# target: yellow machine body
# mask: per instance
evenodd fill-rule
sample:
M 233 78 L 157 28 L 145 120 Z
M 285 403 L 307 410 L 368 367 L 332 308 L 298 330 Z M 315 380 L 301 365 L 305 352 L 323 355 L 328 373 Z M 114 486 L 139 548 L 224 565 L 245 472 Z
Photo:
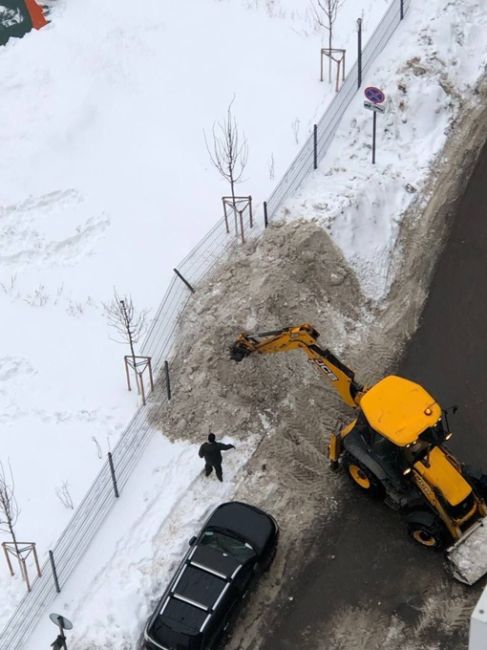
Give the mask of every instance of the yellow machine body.
M 465 500 L 472 491 L 470 484 L 464 478 L 458 470 L 452 463 L 441 447 L 436 446 L 428 453 L 427 458 L 422 461 L 418 461 L 414 464 L 414 468 L 429 485 L 435 490 L 439 491 L 447 502 L 454 507 Z
M 375 480 L 384 480 L 382 488 L 391 480 L 378 463 L 389 444 L 389 454 L 396 464 L 395 485 L 387 494 L 401 509 L 402 499 L 406 499 L 406 509 L 411 491 L 411 481 L 423 498 L 424 505 L 419 510 L 410 532 L 412 538 L 425 546 L 436 546 L 436 530 L 430 520 L 440 520 L 454 544 L 447 552 L 455 577 L 470 585 L 487 572 L 487 554 L 484 561 L 468 562 L 469 555 L 487 539 L 487 504 L 463 474 L 463 467 L 442 444 L 451 434 L 443 428 L 441 407 L 423 387 L 412 381 L 392 374 L 367 389 L 356 382 L 354 373 L 328 350 L 320 347 L 317 342 L 319 335 L 312 325 L 305 323 L 298 326 L 252 335 L 242 332 L 230 349 L 230 357 L 237 362 L 255 352 L 262 354 L 301 349 L 305 352 L 309 359 L 327 378 L 345 403 L 358 411 L 360 416 L 330 435 L 328 446 L 328 455 L 333 467 L 337 467 L 341 457 L 355 483 L 365 491 L 371 491 Z M 416 505 L 417 495 L 411 502 Z
M 371 427 L 394 444 L 403 447 L 416 441 L 420 434 L 430 427 L 435 425 L 441 417 L 441 408 L 430 394 L 420 385 L 401 377 L 390 375 L 381 380 L 365 392 L 360 402 L 360 407 Z

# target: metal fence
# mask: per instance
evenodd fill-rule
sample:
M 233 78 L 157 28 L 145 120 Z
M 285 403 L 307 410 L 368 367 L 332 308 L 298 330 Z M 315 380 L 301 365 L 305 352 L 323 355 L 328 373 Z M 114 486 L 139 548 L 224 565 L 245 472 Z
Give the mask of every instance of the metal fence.
M 358 88 L 358 66 L 357 61 L 347 75 L 342 87 L 328 107 L 317 126 L 317 161 L 319 162 L 324 158 L 333 139 L 341 119 L 346 109 L 349 105 Z M 298 189 L 305 178 L 314 168 L 314 135 L 311 134 L 266 203 L 269 220 L 276 213 L 284 201 Z M 378 54 L 382 51 L 397 27 L 401 21 L 401 13 L 406 13 L 410 4 L 410 0 L 394 0 L 367 43 L 362 53 L 362 70 L 361 79 L 366 74 Z
M 83 556 L 116 501 L 109 466 L 107 462 L 101 470 L 52 550 L 59 588 L 63 587 Z M 151 356 L 154 370 L 157 374 L 172 356 L 178 322 L 192 293 L 180 278 L 175 275 L 154 318 L 141 350 L 142 355 Z M 0 635 L 0 650 L 20 650 L 49 604 L 58 595 L 49 558 L 42 567 L 42 577 L 35 579 L 30 593 L 26 594 Z M 165 388 L 165 377 L 160 375 L 157 394 L 150 395 L 146 406 L 140 408 L 122 435 L 112 454 L 119 491 L 125 486 L 150 437 L 149 408 L 153 417 L 166 406 L 168 397 Z M 203 279 L 208 280 L 219 261 L 229 258 L 229 252 L 240 244 L 235 232 L 227 234 L 223 217 L 178 266 L 179 273 L 195 288 Z M 358 70 L 356 63 L 349 73 L 342 87 L 332 101 L 318 125 L 317 156 L 319 161 L 323 159 L 334 136 L 344 112 L 350 103 L 357 89 Z M 314 168 L 314 137 L 310 136 L 267 202 L 267 217 L 272 218 L 284 201 L 296 191 L 304 179 Z M 394 0 L 365 47 L 362 56 L 363 74 L 367 71 L 378 53 L 382 50 L 401 20 L 401 5 L 405 12 L 409 6 L 409 0 Z M 247 214 L 245 221 L 246 239 L 259 237 L 263 230 L 262 219 L 251 228 Z

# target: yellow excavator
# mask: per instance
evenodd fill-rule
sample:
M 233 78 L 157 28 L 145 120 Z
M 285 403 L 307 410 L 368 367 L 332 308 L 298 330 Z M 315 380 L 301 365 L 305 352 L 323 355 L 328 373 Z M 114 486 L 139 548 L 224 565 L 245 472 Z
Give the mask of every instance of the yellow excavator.
M 310 362 L 324 374 L 346 404 L 357 411 L 357 417 L 329 436 L 328 455 L 332 469 L 342 467 L 357 487 L 370 495 L 383 498 L 389 506 L 405 514 L 409 536 L 424 547 L 447 548 L 447 554 L 454 577 L 467 584 L 472 584 L 487 572 L 487 477 L 462 465 L 443 444 L 451 437 L 448 424 L 448 414 L 423 387 L 405 378 L 389 375 L 370 387 L 364 387 L 355 380 L 354 372 L 347 367 L 328 350 L 320 347 L 317 341 L 319 335 L 312 325 L 306 324 L 258 334 L 241 333 L 230 349 L 231 359 L 238 362 L 253 353 L 265 354 L 300 349 L 305 352 Z

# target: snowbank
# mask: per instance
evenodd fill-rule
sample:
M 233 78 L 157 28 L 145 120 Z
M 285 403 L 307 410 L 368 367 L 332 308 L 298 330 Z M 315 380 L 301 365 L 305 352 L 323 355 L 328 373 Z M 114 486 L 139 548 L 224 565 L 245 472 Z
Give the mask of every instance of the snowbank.
M 412 205 L 424 196 L 431 172 L 462 111 L 470 110 L 481 102 L 476 89 L 487 63 L 487 49 L 484 36 L 487 23 L 487 13 L 482 4 L 474 0 L 461 3 L 444 2 L 439 0 L 426 7 L 412 4 L 406 18 L 364 81 L 364 86 L 373 85 L 380 87 L 386 93 L 387 111 L 377 119 L 377 150 L 375 167 L 371 163 L 372 113 L 363 108 L 363 95 L 359 92 L 346 114 L 329 152 L 317 171 L 303 185 L 295 198 L 287 202 L 282 211 L 286 219 L 316 219 L 330 234 L 358 275 L 363 289 L 370 298 L 379 301 L 386 296 L 394 279 L 394 270 L 398 255 L 404 254 L 397 247 L 402 219 Z

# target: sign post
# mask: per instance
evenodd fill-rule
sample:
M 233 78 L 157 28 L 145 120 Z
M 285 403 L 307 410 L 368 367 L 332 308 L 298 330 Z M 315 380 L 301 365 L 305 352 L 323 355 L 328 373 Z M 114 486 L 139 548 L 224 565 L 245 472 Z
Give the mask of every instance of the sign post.
M 366 98 L 364 102 L 364 107 L 373 111 L 373 123 L 372 146 L 372 164 L 375 164 L 376 142 L 376 125 L 377 113 L 385 113 L 385 108 L 384 104 L 385 100 L 385 94 L 377 87 L 370 86 L 364 89 L 364 94 Z
M 65 617 L 61 615 L 52 612 L 49 616 L 50 620 L 58 627 L 59 633 L 55 641 L 51 645 L 52 650 L 67 650 L 66 639 L 64 634 L 64 630 L 70 630 L 73 628 L 73 624 Z

